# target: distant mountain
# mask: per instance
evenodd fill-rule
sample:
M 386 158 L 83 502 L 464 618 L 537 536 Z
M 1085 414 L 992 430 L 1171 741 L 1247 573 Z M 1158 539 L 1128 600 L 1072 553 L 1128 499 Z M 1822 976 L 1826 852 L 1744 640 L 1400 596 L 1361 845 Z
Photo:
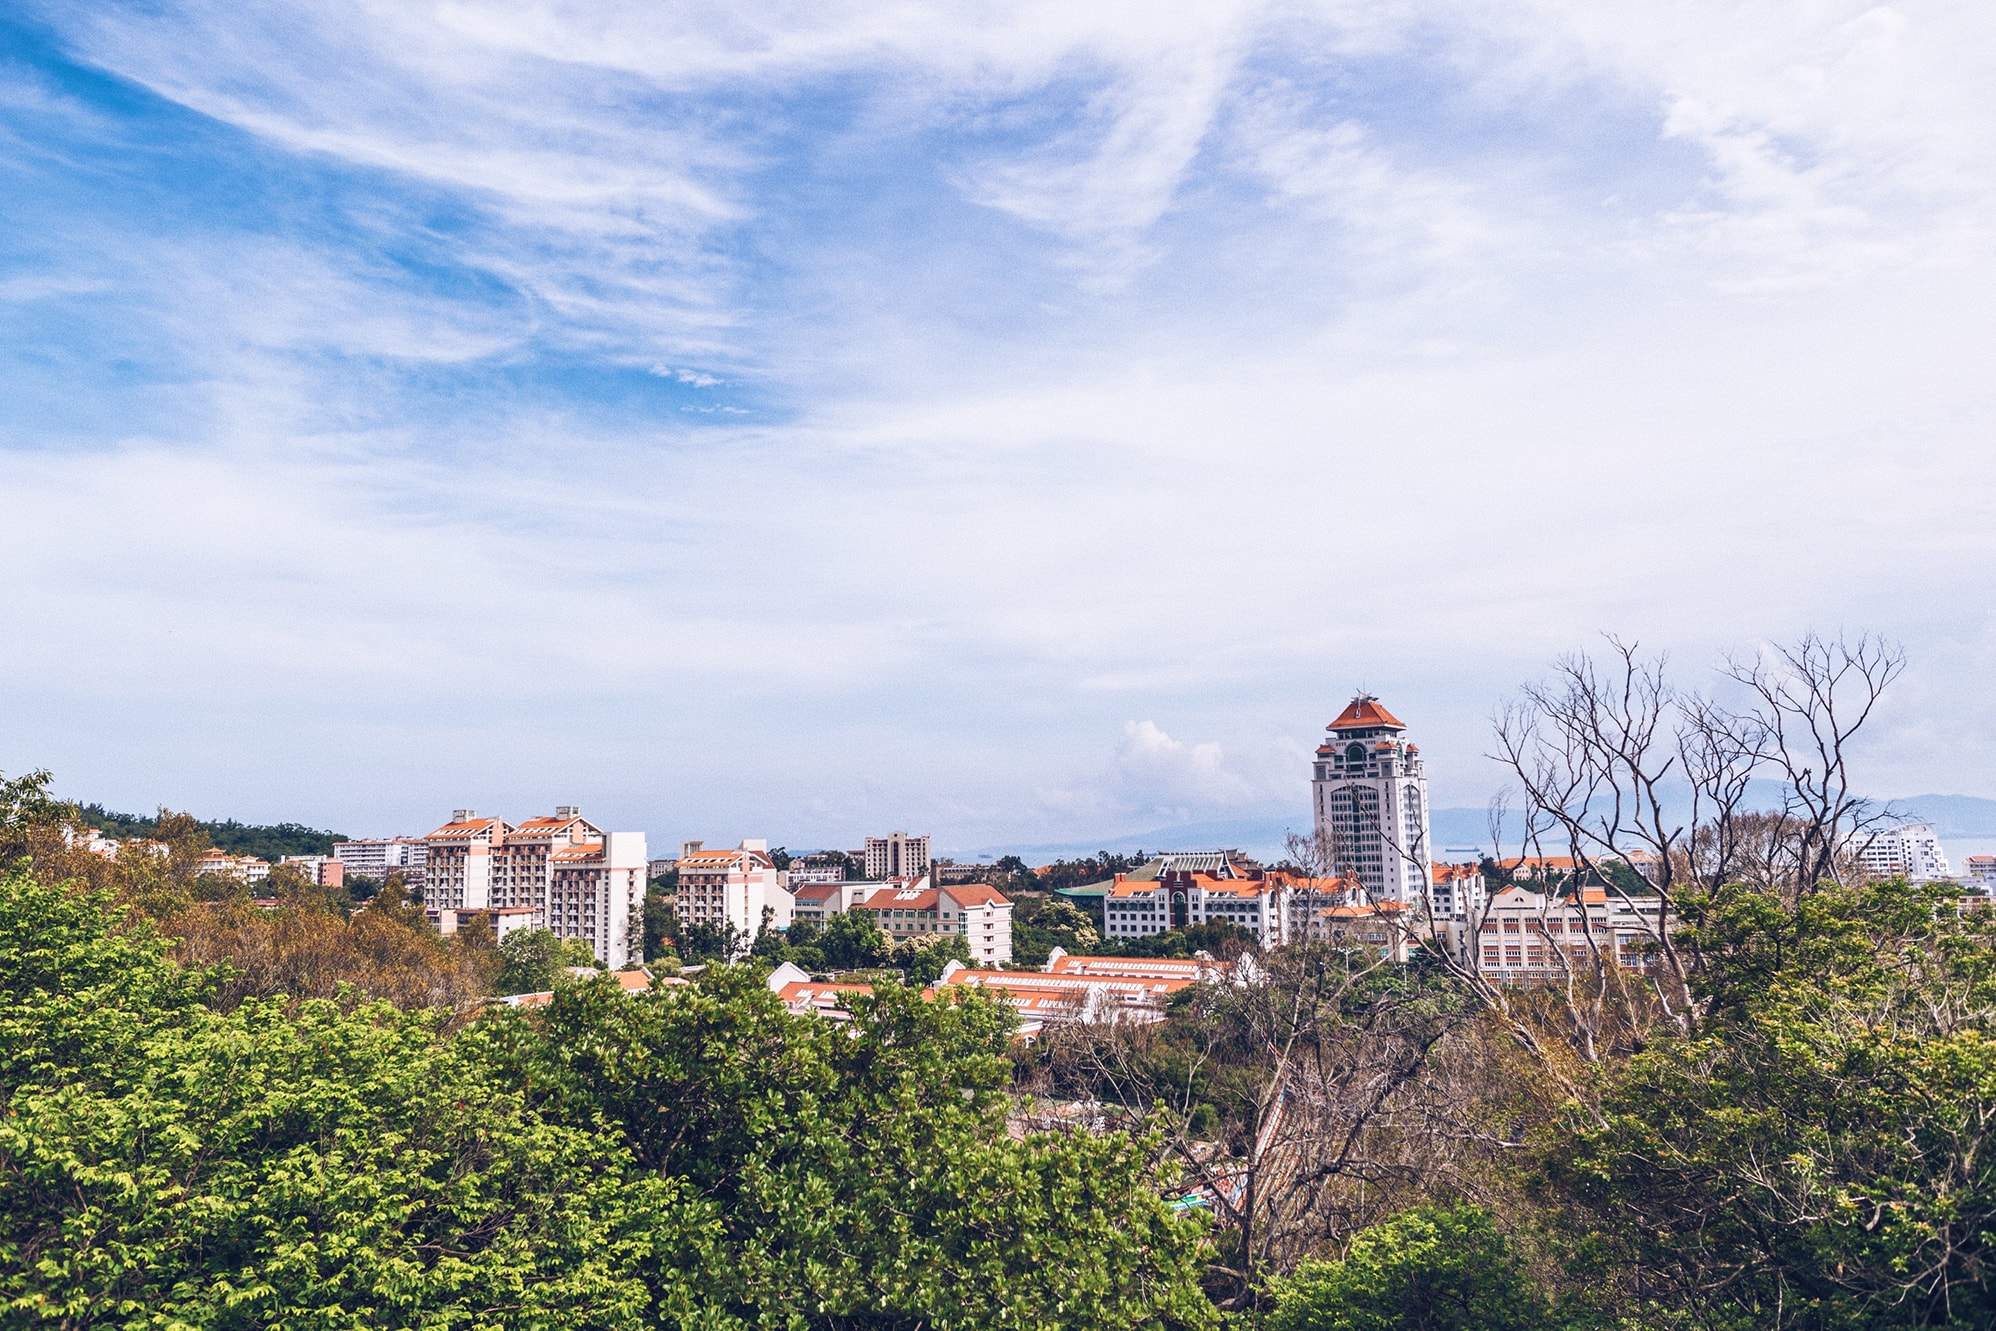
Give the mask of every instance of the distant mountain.
M 1894 812 L 1932 822 L 1939 837 L 1996 837 L 1996 800 L 1960 795 L 1927 794 L 1889 801 L 1886 806 Z

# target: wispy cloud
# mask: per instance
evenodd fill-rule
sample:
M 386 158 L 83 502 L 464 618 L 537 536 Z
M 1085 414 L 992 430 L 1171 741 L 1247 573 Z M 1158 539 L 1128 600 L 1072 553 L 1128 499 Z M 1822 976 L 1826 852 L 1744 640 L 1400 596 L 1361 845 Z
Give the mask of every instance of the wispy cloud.
M 0 267 L 8 396 L 1 552 L 42 634 L 13 638 L 0 659 L 17 718 L 0 770 L 52 762 L 106 795 L 143 803 L 141 772 L 221 811 L 397 826 L 410 803 L 590 787 L 662 836 L 727 826 L 839 844 L 870 819 L 985 840 L 1279 805 L 1308 734 L 1361 678 L 1413 715 L 1437 778 L 1480 800 L 1483 715 L 1502 685 L 1605 623 L 1696 652 L 1805 625 L 1871 619 L 1933 649 L 1911 735 L 1985 662 L 1979 573 L 1996 543 L 1983 485 L 1995 104 L 1984 78 L 1996 22 L 1975 8 L 1694 4 L 1657 15 L 1591 4 L 995 5 L 287 4 L 44 7 L 54 38 L 0 77 L 12 221 Z M 1996 741 L 1986 717 L 1946 745 L 1947 784 L 1973 785 Z

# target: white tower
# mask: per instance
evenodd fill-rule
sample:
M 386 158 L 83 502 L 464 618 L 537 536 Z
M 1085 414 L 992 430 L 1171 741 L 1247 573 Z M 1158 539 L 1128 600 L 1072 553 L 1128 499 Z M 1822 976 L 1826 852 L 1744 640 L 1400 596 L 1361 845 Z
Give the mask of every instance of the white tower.
M 1331 848 L 1340 872 L 1356 876 L 1371 899 L 1419 906 L 1428 899 L 1431 869 L 1427 788 L 1417 747 L 1402 739 L 1406 727 L 1368 695 L 1361 694 L 1328 726 L 1329 738 L 1316 750 L 1313 787 L 1318 838 Z

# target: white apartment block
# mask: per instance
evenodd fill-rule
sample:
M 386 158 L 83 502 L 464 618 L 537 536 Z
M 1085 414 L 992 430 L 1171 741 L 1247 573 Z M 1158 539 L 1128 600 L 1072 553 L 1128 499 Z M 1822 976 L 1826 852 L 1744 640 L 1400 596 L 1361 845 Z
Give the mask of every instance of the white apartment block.
M 1445 922 L 1460 916 L 1473 916 L 1481 913 L 1487 896 L 1487 887 L 1480 867 L 1476 864 L 1452 864 L 1436 863 L 1431 866 L 1429 897 L 1430 918 L 1438 928 Z
M 415 837 L 361 838 L 334 843 L 332 856 L 343 865 L 346 873 L 382 882 L 392 873 L 400 873 L 406 886 L 413 890 L 421 886 L 424 865 L 427 853 L 427 841 Z
M 731 850 L 705 850 L 702 841 L 685 842 L 677 864 L 679 879 L 674 908 L 676 918 L 683 923 L 733 929 L 746 949 L 766 923 L 771 929 L 789 929 L 796 905 L 771 857 L 765 839 L 747 839 Z
M 886 837 L 866 837 L 863 855 L 867 880 L 879 881 L 917 878 L 927 873 L 930 866 L 930 836 L 911 836 L 895 830 Z
M 1930 822 L 1909 822 L 1879 829 L 1857 853 L 1857 863 L 1865 873 L 1878 877 L 1904 876 L 1913 881 L 1929 881 L 1951 877 L 1951 869 Z
M 1986 855 L 1969 855 L 1965 861 L 1964 883 L 1985 893 L 1996 893 L 1996 856 Z
M 460 808 L 450 823 L 428 835 L 423 898 L 426 912 L 441 927 L 444 912 L 527 909 L 534 912 L 532 926 L 587 942 L 598 960 L 614 971 L 641 960 L 637 922 L 641 917 L 647 862 L 644 832 L 606 832 L 581 817 L 578 808 L 563 805 L 552 817 L 532 818 L 516 826 Z
M 1331 736 L 1316 750 L 1313 783 L 1315 826 L 1320 839 L 1334 849 L 1337 877 L 1356 877 L 1371 900 L 1418 906 L 1428 899 L 1430 859 L 1428 794 L 1418 748 L 1402 739 L 1406 728 L 1370 695 L 1359 695 L 1327 728 Z
M 937 887 L 925 876 L 878 885 L 846 909 L 868 913 L 880 929 L 896 942 L 954 933 L 964 939 L 971 959 L 981 964 L 1007 964 L 1012 958 L 1012 901 L 987 884 L 975 883 Z

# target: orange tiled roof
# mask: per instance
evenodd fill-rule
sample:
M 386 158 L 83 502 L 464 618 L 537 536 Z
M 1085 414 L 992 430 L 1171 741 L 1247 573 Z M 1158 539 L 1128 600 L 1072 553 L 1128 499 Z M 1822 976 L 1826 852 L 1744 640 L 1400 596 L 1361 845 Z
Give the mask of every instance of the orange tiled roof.
M 1378 703 L 1377 699 L 1367 696 L 1360 696 L 1352 701 L 1347 707 L 1326 729 L 1335 730 L 1388 726 L 1405 730 L 1404 725 Z
M 494 818 L 478 818 L 465 821 L 447 824 L 430 833 L 428 839 L 455 838 L 469 838 L 503 826 L 501 820 Z
M 550 860 L 581 860 L 599 858 L 603 851 L 603 843 L 599 841 L 582 843 L 574 846 L 558 847 L 550 855 Z

